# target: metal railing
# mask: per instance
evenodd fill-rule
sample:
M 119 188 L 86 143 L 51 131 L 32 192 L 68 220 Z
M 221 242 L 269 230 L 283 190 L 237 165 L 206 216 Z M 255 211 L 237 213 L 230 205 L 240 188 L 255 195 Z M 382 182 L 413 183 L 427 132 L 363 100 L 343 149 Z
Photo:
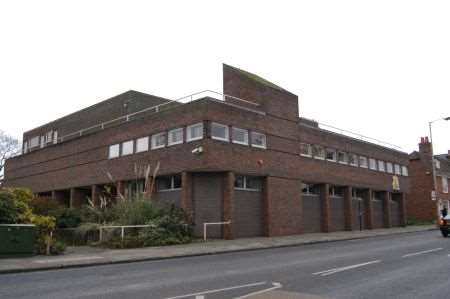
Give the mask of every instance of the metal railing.
M 99 229 L 99 241 L 102 242 L 103 240 L 103 230 L 106 229 L 115 229 L 120 228 L 121 230 L 121 238 L 122 242 L 124 241 L 125 233 L 125 228 L 144 228 L 153 226 L 151 225 L 125 225 L 121 226 L 117 225 L 112 225 L 108 226 L 100 226 Z
M 230 219 L 229 221 L 223 222 L 207 222 L 203 223 L 203 237 L 204 241 L 207 241 L 207 226 L 210 225 L 230 225 L 231 223 Z
M 231 101 L 232 99 L 233 103 L 225 103 L 243 109 L 250 110 L 254 109 L 260 106 L 259 104 L 251 101 L 209 90 L 204 90 L 174 100 L 170 100 L 167 102 L 153 106 L 107 121 L 64 135 L 57 138 L 57 143 L 63 142 L 69 139 L 82 136 L 87 133 L 91 133 L 94 131 L 102 130 L 115 123 L 125 123 L 137 116 L 146 113 L 152 114 L 171 108 L 168 106 L 172 105 L 176 107 L 180 105 L 192 102 L 203 98 L 208 97 L 220 102 Z
M 318 122 L 319 128 L 320 129 L 334 133 L 340 134 L 343 135 L 359 140 L 366 142 L 375 144 L 397 150 L 397 151 L 401 151 L 402 149 L 401 147 L 388 142 L 383 141 L 357 133 L 347 130 L 338 128 L 333 126 Z

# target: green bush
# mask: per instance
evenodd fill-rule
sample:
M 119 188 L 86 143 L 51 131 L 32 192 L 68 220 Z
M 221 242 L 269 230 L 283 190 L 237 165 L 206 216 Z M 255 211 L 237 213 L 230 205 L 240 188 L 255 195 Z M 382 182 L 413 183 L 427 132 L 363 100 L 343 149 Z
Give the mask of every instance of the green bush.
M 110 213 L 107 218 L 111 222 L 118 225 L 144 225 L 149 221 L 156 218 L 160 217 L 162 213 L 162 209 L 154 203 L 150 201 L 142 199 L 138 199 L 136 200 L 123 200 L 119 201 L 110 209 Z
M 13 195 L 10 193 L 6 191 L 0 191 L 0 224 L 10 224 L 17 223 L 19 213 L 16 206 L 14 202 Z
M 73 228 L 79 226 L 82 221 L 81 213 L 79 209 L 70 208 L 66 208 L 58 211 L 58 213 L 55 213 L 56 220 L 56 224 L 58 228 Z
M 57 217 L 60 212 L 61 214 L 61 210 L 65 209 L 65 207 L 55 200 L 49 197 L 36 197 L 31 201 L 30 205 L 32 209 L 33 213 L 48 216 L 52 216 Z

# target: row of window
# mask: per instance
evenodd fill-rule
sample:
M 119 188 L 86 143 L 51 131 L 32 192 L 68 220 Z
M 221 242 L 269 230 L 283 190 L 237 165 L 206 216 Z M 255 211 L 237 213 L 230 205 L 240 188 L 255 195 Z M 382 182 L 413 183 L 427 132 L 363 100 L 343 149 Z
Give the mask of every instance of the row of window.
M 109 148 L 108 158 L 111 159 L 119 157 L 147 151 L 150 149 L 158 149 L 183 143 L 184 141 L 189 142 L 203 139 L 204 135 L 204 127 L 203 123 L 198 123 L 196 124 L 190 125 L 185 128 L 178 128 L 170 130 L 167 132 L 162 132 L 148 136 L 142 137 L 135 140 L 129 140 L 118 144 L 110 145 Z M 230 136 L 230 127 L 222 124 L 213 122 L 211 125 L 211 139 L 227 142 L 230 142 L 238 144 L 266 149 L 266 138 L 265 134 L 253 131 L 249 132 L 248 130 L 235 127 L 231 127 L 231 139 Z M 186 139 L 184 139 L 184 135 L 186 132 Z
M 27 140 L 23 143 L 23 153 L 27 153 L 28 151 L 38 147 L 42 148 L 49 144 L 55 144 L 57 143 L 58 133 L 55 129 L 55 131 L 51 130 L 52 131 L 48 131 L 45 135 L 37 136 L 35 136 Z
M 354 166 L 355 167 L 366 168 L 377 171 L 398 175 L 408 176 L 408 171 L 407 167 L 397 164 L 364 156 L 337 150 L 332 148 L 328 148 L 318 145 L 313 145 L 305 143 L 300 143 L 300 155 L 306 157 L 312 158 L 320 160 L 325 160 L 342 164 Z
M 302 185 L 302 194 L 307 195 L 320 195 L 320 186 L 316 184 L 304 183 Z M 332 197 L 344 197 L 344 187 L 336 186 L 330 186 L 328 190 L 329 190 L 329 196 Z M 352 189 L 352 198 L 361 198 L 361 194 L 356 189 Z M 379 200 L 379 198 L 377 198 L 376 193 L 375 194 L 372 198 L 374 199 L 372 200 Z

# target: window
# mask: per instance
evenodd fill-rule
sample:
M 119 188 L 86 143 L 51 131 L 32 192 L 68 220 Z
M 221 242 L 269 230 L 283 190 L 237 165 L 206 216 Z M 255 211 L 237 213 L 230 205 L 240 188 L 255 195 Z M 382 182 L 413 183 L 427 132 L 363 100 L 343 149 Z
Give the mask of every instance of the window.
M 260 191 L 262 188 L 262 182 L 261 178 L 257 177 L 251 176 L 236 175 L 235 180 L 235 189 L 239 190 L 252 191 Z
M 363 156 L 359 156 L 359 166 L 362 168 L 368 168 L 368 164 L 367 157 Z
M 151 149 L 156 149 L 165 147 L 166 143 L 166 135 L 163 131 L 163 133 L 160 133 L 152 135 L 151 140 Z
M 234 127 L 232 129 L 232 142 L 237 144 L 248 145 L 249 143 L 249 137 L 248 132 L 247 130 Z
M 313 148 L 313 155 L 315 159 L 325 160 L 325 151 L 323 147 L 318 145 L 314 145 Z
M 28 152 L 28 143 L 26 140 L 23 145 L 23 152 L 26 153 Z
M 57 143 L 58 135 L 58 131 L 54 131 L 53 138 L 53 143 L 56 144 Z
M 45 141 L 46 143 L 50 143 L 53 142 L 53 131 L 48 131 L 45 137 Z
M 307 195 L 319 195 L 319 189 L 315 186 L 317 185 L 307 183 L 303 183 L 302 186 L 302 194 Z
M 187 142 L 189 142 L 202 139 L 203 137 L 203 123 L 199 123 L 192 125 L 188 126 L 186 130 L 187 138 Z
M 176 129 L 170 130 L 168 133 L 168 146 L 179 144 L 183 143 L 183 128 L 178 128 Z
M 43 148 L 45 145 L 45 138 L 44 140 L 45 136 L 43 135 L 41 135 L 40 138 L 40 148 Z
M 378 160 L 378 170 L 381 172 L 385 172 L 385 162 L 380 160 Z
M 348 157 L 347 153 L 339 151 L 337 154 L 337 159 L 339 163 L 344 164 L 348 164 Z
M 156 180 L 156 188 L 158 192 L 163 191 L 173 191 L 180 190 L 182 185 L 181 176 L 182 175 L 174 175 L 172 176 L 158 177 Z
M 134 142 L 135 141 L 131 140 L 122 143 L 121 155 L 124 156 L 128 155 L 133 154 L 134 150 Z
M 228 126 L 222 124 L 216 123 L 213 122 L 211 125 L 211 138 L 217 140 L 225 141 L 228 142 L 229 140 L 229 130 Z
M 302 143 L 300 143 L 300 155 L 303 156 L 308 157 L 312 157 L 312 148 L 310 144 Z
M 435 163 L 435 167 L 436 169 L 440 169 L 440 161 L 436 159 L 434 159 Z
M 261 133 L 255 132 L 251 132 L 251 141 L 252 147 L 264 148 L 265 150 L 266 146 L 266 135 Z
M 369 158 L 369 168 L 372 170 L 377 170 L 376 160 L 372 158 Z
M 393 172 L 393 164 L 390 162 L 386 162 L 386 170 L 387 172 L 392 174 Z
M 401 174 L 400 165 L 396 164 L 394 164 L 394 171 L 396 175 L 400 175 Z
M 148 151 L 149 147 L 149 137 L 143 137 L 136 140 L 136 151 L 137 153 L 141 152 Z
M 29 147 L 30 149 L 38 146 L 39 144 L 39 136 L 36 136 L 32 138 L 29 141 Z
M 109 151 L 108 158 L 111 159 L 119 157 L 120 151 L 120 146 L 119 144 L 115 144 L 110 146 L 109 147 Z
M 441 177 L 442 181 L 442 192 L 444 193 L 448 193 L 449 189 L 448 191 L 448 178 L 444 176 Z
M 335 186 L 330 186 L 329 189 L 329 195 L 333 197 L 342 197 L 344 196 L 344 192 L 343 188 Z
M 360 199 L 358 192 L 358 190 L 353 188 L 352 189 L 352 198 L 355 199 Z
M 326 158 L 329 162 L 330 161 L 336 162 L 336 150 L 329 148 L 327 148 L 326 151 Z
M 348 154 L 348 156 L 349 164 L 352 166 L 356 166 L 357 168 L 358 164 L 358 156 L 355 154 L 352 153 Z
M 404 176 L 408 176 L 408 168 L 406 166 L 402 166 L 402 175 Z

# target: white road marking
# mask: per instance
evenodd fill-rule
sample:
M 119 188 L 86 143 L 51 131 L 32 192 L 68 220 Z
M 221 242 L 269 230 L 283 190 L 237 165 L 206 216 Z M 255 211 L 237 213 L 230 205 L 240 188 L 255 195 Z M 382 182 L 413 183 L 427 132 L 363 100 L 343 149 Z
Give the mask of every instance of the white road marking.
M 326 276 L 334 274 L 340 272 L 357 268 L 381 262 L 381 260 L 373 260 L 375 261 L 371 261 L 363 263 L 352 265 L 347 266 L 343 267 L 334 268 L 318 272 L 312 273 L 314 275 Z
M 181 298 L 192 297 L 200 295 L 208 294 L 226 291 L 242 288 L 246 288 L 256 286 L 263 285 L 267 283 L 268 282 L 257 282 L 255 283 L 247 284 L 218 289 L 207 290 L 195 293 L 188 294 L 165 298 L 163 299 L 176 299 Z
M 206 297 L 199 295 L 201 296 L 197 296 L 194 298 L 199 299 L 203 299 Z
M 270 288 L 269 288 L 262 290 L 254 292 L 238 297 L 234 298 L 237 299 L 241 299 L 250 297 L 256 295 L 264 293 L 277 289 L 281 288 L 283 286 L 279 283 L 275 282 L 272 283 L 273 286 Z
M 438 251 L 443 250 L 443 248 L 435 248 L 433 249 L 428 250 L 412 253 L 406 254 L 401 257 L 404 258 L 420 255 L 423 254 L 430 253 Z
M 88 256 L 86 257 L 74 257 L 68 258 L 70 257 L 64 258 L 53 258 L 38 260 L 32 262 L 36 263 L 52 263 L 63 262 L 78 261 L 87 260 L 98 259 L 102 259 L 105 257 L 99 256 Z

